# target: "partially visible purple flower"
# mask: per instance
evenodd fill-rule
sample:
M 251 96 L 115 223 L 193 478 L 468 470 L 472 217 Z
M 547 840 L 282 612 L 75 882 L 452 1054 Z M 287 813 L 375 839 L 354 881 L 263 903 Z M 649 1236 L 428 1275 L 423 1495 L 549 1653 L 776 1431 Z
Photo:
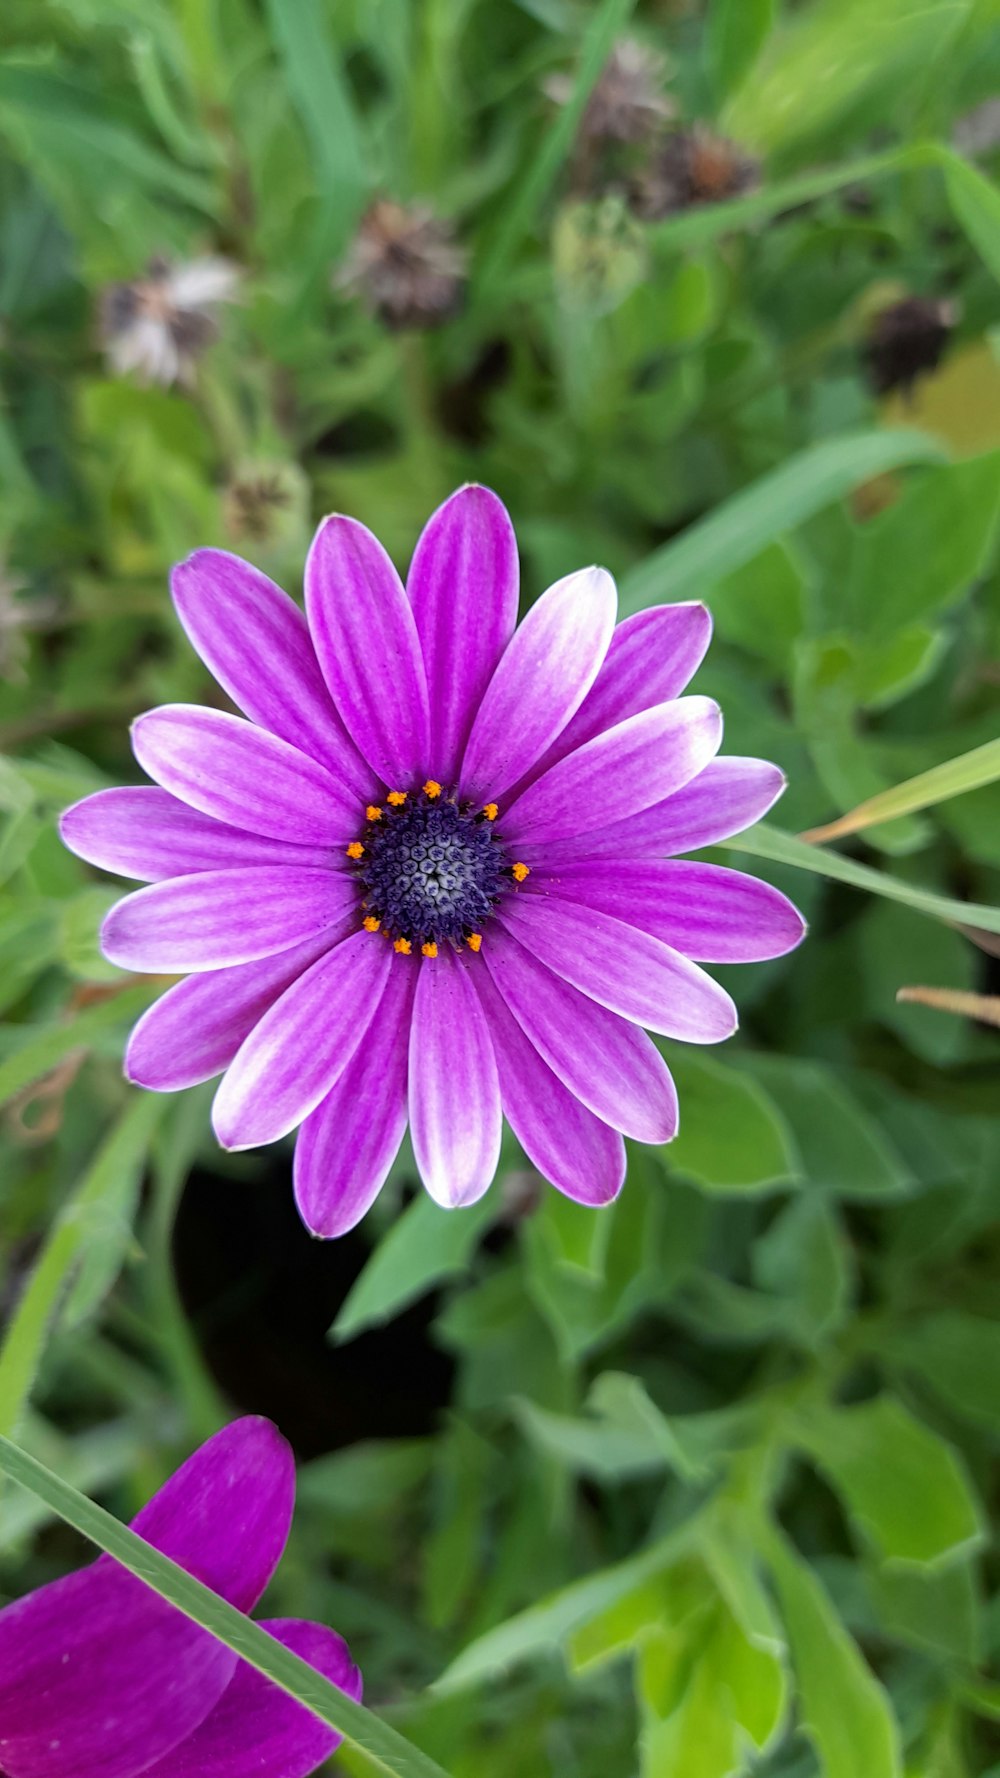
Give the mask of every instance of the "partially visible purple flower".
M 0 1769 L 9 1778 L 174 1778 L 308 1778 L 340 1742 L 338 1735 L 118 1564 L 104 1554 L 90 1566 L 31 1593 L 0 1611 Z M 249 1613 L 267 1586 L 282 1554 L 292 1519 L 295 1482 L 292 1452 L 268 1420 L 248 1416 L 217 1433 L 185 1463 L 133 1520 L 133 1530 L 240 1610 Z M 354 1699 L 361 1699 L 361 1678 L 342 1639 L 321 1625 L 294 1620 L 269 1620 L 261 1625 Z
M 128 1044 L 127 1075 L 152 1090 L 177 1090 L 226 1071 L 214 1103 L 214 1130 L 228 1149 L 271 1143 L 301 1125 L 294 1166 L 298 1204 L 309 1228 L 325 1237 L 343 1233 L 362 1217 L 384 1182 L 409 1119 L 416 1163 L 429 1193 L 446 1208 L 476 1201 L 496 1171 L 503 1111 L 531 1163 L 560 1190 L 590 1206 L 610 1202 L 625 1177 L 623 1134 L 648 1143 L 668 1142 L 678 1128 L 674 1082 L 644 1027 L 685 1042 L 718 1043 L 737 1027 L 734 1003 L 698 964 L 772 959 L 799 943 L 804 923 L 784 895 L 745 874 L 673 855 L 713 844 L 758 819 L 784 788 L 781 771 L 760 759 L 717 759 L 722 715 L 709 698 L 679 696 L 707 650 L 711 618 L 700 603 L 646 609 L 615 627 L 617 599 L 612 577 L 597 567 L 564 577 L 540 597 L 517 630 L 518 558 L 508 514 L 488 489 L 464 487 L 433 515 L 418 542 L 406 589 L 376 537 L 351 518 L 329 517 L 316 535 L 306 569 L 307 617 L 254 567 L 220 551 L 200 550 L 175 572 L 172 591 L 192 644 L 248 719 L 181 704 L 142 715 L 132 729 L 135 755 L 160 787 L 102 790 L 64 814 L 64 841 L 87 860 L 151 884 L 117 903 L 102 929 L 105 955 L 133 971 L 194 972 L 143 1015 Z
M 143 277 L 109 286 L 102 292 L 99 315 L 100 335 L 110 367 L 118 374 L 134 373 L 144 382 L 165 385 L 191 382 L 196 361 L 217 336 L 217 307 L 236 298 L 241 276 L 240 268 L 224 257 L 208 256 L 175 265 L 161 256 L 151 260 Z

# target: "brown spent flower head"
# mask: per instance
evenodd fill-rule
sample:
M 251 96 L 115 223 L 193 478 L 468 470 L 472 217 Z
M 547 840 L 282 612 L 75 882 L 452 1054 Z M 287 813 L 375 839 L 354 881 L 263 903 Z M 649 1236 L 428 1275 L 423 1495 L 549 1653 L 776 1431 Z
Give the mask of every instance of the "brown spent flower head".
M 455 239 L 451 225 L 423 205 L 407 207 L 389 198 L 377 199 L 363 217 L 345 263 L 334 276 L 334 287 L 357 294 L 368 309 L 390 330 L 437 327 L 450 319 L 460 307 L 464 292 L 467 255 Z
M 908 296 L 885 306 L 873 317 L 863 348 L 863 357 L 869 385 L 876 395 L 883 396 L 897 390 L 909 391 L 920 376 L 936 369 L 941 360 L 949 337 L 958 319 L 958 306 L 955 301 Z
M 656 221 L 699 204 L 717 203 L 744 194 L 759 184 L 760 163 L 729 139 L 699 124 L 689 129 L 676 129 L 665 136 L 646 165 L 632 180 L 629 199 L 634 212 L 643 220 Z
M 242 273 L 233 262 L 218 256 L 208 256 L 175 265 L 164 257 L 156 256 L 150 261 L 142 278 L 110 285 L 102 292 L 99 304 L 99 334 L 111 370 L 120 375 L 135 373 L 141 381 L 168 387 L 175 383 L 191 384 L 197 359 L 218 335 L 217 305 L 235 300 Z
M 274 533 L 276 517 L 290 505 L 293 493 L 277 469 L 262 469 L 235 476 L 226 486 L 223 496 L 223 514 L 227 533 L 236 540 L 269 541 Z
M 579 138 L 595 143 L 635 144 L 644 141 L 675 113 L 674 103 L 662 89 L 667 73 L 667 59 L 657 51 L 631 38 L 621 38 L 614 46 L 589 96 L 579 126 Z M 550 77 L 544 84 L 546 95 L 559 104 L 568 103 L 576 84 L 572 76 L 561 73 Z

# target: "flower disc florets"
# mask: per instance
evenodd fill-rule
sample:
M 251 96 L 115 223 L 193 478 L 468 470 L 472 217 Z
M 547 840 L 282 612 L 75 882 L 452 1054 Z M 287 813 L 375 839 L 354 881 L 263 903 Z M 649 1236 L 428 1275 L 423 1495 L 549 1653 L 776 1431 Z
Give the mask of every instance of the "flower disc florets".
M 393 793 L 386 806 L 372 809 L 357 860 L 365 915 L 396 941 L 405 941 L 414 949 L 445 943 L 461 945 L 480 932 L 511 872 L 491 822 L 482 809 L 444 797 L 434 780 L 419 794 Z

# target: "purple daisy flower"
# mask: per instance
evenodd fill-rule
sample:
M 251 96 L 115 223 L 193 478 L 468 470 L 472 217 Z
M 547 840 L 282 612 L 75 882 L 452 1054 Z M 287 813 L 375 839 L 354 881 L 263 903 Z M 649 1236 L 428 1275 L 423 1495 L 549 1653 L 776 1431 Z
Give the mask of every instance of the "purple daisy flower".
M 90 1567 L 47 1585 L 0 1611 L 0 1768 L 7 1778 L 233 1778 L 307 1778 L 329 1755 L 342 1738 L 117 1563 L 103 1554 Z M 269 1420 L 248 1416 L 220 1431 L 192 1456 L 140 1512 L 131 1528 L 243 1612 L 249 1612 L 264 1591 L 280 1559 L 292 1521 L 296 1477 L 291 1450 Z M 293 1620 L 271 1620 L 262 1626 L 352 1698 L 361 1698 L 361 1677 L 343 1640 L 323 1625 Z
M 361 523 L 335 515 L 320 525 L 306 565 L 306 614 L 251 565 L 215 549 L 196 552 L 172 577 L 177 612 L 196 650 L 247 719 L 193 706 L 168 705 L 137 719 L 134 754 L 159 787 L 108 789 L 85 799 L 62 817 L 64 841 L 87 861 L 150 883 L 111 910 L 101 940 L 107 958 L 133 971 L 192 972 L 143 1015 L 127 1047 L 128 1078 L 154 1090 L 178 1090 L 225 1071 L 212 1112 L 218 1140 L 233 1150 L 273 1142 L 299 1126 L 294 1179 L 301 1216 L 316 1235 L 338 1236 L 361 1219 L 385 1180 L 408 1122 L 425 1187 L 442 1206 L 470 1204 L 486 1190 L 497 1166 L 503 1112 L 530 1161 L 560 1190 L 591 1206 L 613 1200 L 625 1175 L 623 1136 L 661 1144 L 677 1132 L 672 1076 L 644 1027 L 678 1040 L 714 1044 L 736 1029 L 734 1002 L 698 964 L 771 959 L 799 943 L 804 923 L 786 897 L 751 876 L 671 856 L 720 841 L 758 819 L 784 788 L 781 771 L 760 759 L 717 759 L 723 724 L 715 702 L 681 693 L 709 644 L 710 614 L 698 602 L 648 609 L 616 625 L 614 581 L 598 567 L 564 577 L 540 598 L 517 629 L 518 557 L 508 514 L 488 489 L 463 487 L 434 514 L 419 540 L 405 589 L 384 549 Z

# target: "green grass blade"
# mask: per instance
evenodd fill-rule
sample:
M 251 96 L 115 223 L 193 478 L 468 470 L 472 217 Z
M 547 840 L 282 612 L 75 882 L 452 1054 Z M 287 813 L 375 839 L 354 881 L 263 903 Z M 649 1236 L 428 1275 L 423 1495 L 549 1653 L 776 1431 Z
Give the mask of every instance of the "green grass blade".
M 876 429 L 842 435 L 807 448 L 739 493 L 627 573 L 621 582 L 619 607 L 622 617 L 654 603 L 697 597 L 723 577 L 752 559 L 766 546 L 874 476 L 905 464 L 939 462 L 945 457 L 940 444 L 914 429 Z
M 952 899 L 914 886 L 879 870 L 863 865 L 766 824 L 760 823 L 725 843 L 726 849 L 797 867 L 901 903 L 929 916 L 957 926 L 972 926 L 991 933 L 1000 933 L 1000 908 Z
M 1000 740 L 988 743 L 933 768 L 866 800 L 835 821 L 813 829 L 803 837 L 813 843 L 823 843 L 914 812 L 991 783 L 1000 778 Z
M 46 1073 L 75 1049 L 86 1046 L 105 1031 L 139 1016 L 167 983 L 146 979 L 87 1009 L 66 1022 L 40 1027 L 6 1027 L 6 1034 L 17 1045 L 0 1065 L 0 1105 Z
M 195 1578 L 6 1437 L 0 1435 L 0 1470 L 48 1506 L 54 1513 L 275 1684 L 367 1755 L 375 1771 L 393 1778 L 448 1778 L 444 1770 L 365 1708 L 350 1699 L 318 1672 Z

